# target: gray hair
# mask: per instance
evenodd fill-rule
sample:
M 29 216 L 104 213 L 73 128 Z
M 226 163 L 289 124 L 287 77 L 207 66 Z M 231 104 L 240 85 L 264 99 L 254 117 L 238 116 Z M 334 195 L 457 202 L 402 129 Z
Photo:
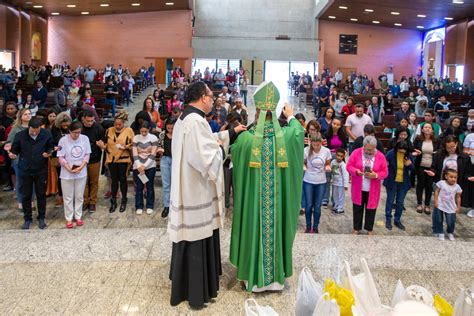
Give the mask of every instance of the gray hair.
M 375 146 L 377 145 L 377 141 L 375 137 L 375 136 L 370 135 L 365 137 L 364 138 L 363 143 L 364 147 L 366 144 L 370 144 Z

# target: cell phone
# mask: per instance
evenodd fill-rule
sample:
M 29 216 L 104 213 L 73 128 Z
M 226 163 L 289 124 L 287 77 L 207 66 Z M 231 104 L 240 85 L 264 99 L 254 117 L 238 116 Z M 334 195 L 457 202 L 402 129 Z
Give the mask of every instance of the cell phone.
M 74 170 L 80 167 L 79 165 L 73 165 L 72 168 L 72 170 Z
M 54 148 L 49 151 L 48 150 L 48 154 L 52 154 L 54 152 L 59 151 L 63 148 L 61 146 L 57 146 L 57 147 L 55 150 Z
M 364 173 L 371 173 L 372 171 L 371 167 L 369 166 L 364 166 Z

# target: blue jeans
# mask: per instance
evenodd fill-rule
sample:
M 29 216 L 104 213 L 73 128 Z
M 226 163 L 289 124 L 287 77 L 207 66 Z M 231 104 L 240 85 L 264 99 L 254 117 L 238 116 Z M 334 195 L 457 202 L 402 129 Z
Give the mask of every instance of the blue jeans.
M 162 180 L 163 190 L 163 201 L 164 207 L 169 207 L 170 201 L 171 178 L 171 176 L 172 158 L 167 156 L 163 156 L 160 161 L 160 167 Z
M 146 209 L 154 209 L 155 192 L 154 191 L 154 181 L 156 170 L 156 168 L 152 168 L 145 170 L 145 174 L 149 181 L 145 185 L 138 177 L 138 171 L 133 169 L 133 176 L 136 187 L 135 204 L 136 209 L 144 209 L 144 204 L 143 197 L 144 187 L 146 186 L 147 191 L 146 196 Z
M 450 234 L 454 233 L 456 219 L 456 215 L 454 212 L 453 214 L 447 213 L 442 211 L 437 208 L 434 208 L 432 214 L 433 233 L 436 234 L 442 234 L 444 233 L 443 224 L 443 217 L 445 217 L 447 226 L 447 233 Z
M 306 197 L 304 187 L 304 182 L 303 185 L 302 193 L 301 202 L 301 207 L 302 209 L 306 209 Z
M 394 202 L 396 202 L 396 206 L 395 210 L 394 219 L 395 222 L 400 222 L 403 211 L 403 205 L 405 197 L 407 193 L 407 190 L 403 188 L 403 183 L 396 182 L 393 188 L 390 190 L 387 189 L 387 196 L 385 210 L 386 220 L 387 222 L 391 221 L 392 217 L 392 210 Z
M 353 150 L 354 142 L 350 142 L 349 141 L 348 146 L 349 155 L 352 154 Z
M 313 184 L 305 182 L 303 187 L 305 192 L 306 200 L 305 214 L 306 220 L 306 227 L 316 229 L 318 228 L 321 214 L 321 205 L 325 189 L 325 183 L 319 184 Z M 313 221 L 312 225 L 310 224 L 313 216 Z
M 246 90 L 241 90 L 240 92 L 242 99 L 243 97 L 244 103 L 246 106 L 247 104 L 247 95 L 248 91 Z
M 106 103 L 111 105 L 112 109 L 112 117 L 115 117 L 116 111 L 116 100 L 114 99 L 106 99 L 105 102 Z
M 122 102 L 125 102 L 126 99 L 126 103 L 128 107 L 129 106 L 130 100 L 130 91 L 128 90 L 122 90 Z
M 22 203 L 22 199 L 23 199 L 22 193 L 20 189 L 20 185 L 21 173 L 20 169 L 18 166 L 18 162 L 19 158 L 12 160 L 12 162 L 11 164 L 14 171 L 16 180 L 15 187 L 16 198 L 18 203 Z

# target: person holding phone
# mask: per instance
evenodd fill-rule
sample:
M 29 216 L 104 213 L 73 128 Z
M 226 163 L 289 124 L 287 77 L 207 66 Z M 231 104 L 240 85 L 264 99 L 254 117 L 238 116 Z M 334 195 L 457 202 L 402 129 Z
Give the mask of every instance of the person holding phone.
M 363 147 L 353 151 L 349 158 L 347 165 L 347 170 L 352 177 L 351 193 L 353 204 L 353 229 L 352 233 L 355 235 L 359 234 L 362 229 L 363 219 L 365 210 L 365 220 L 364 229 L 367 230 L 369 235 L 373 235 L 373 228 L 375 220 L 376 210 L 379 203 L 381 187 L 382 182 L 388 175 L 388 167 L 384 154 L 376 149 L 377 141 L 374 136 L 366 136 L 363 141 Z
M 82 125 L 79 121 L 74 121 L 69 126 L 69 134 L 62 137 L 59 142 L 57 155 L 61 170 L 60 174 L 61 184 L 63 191 L 64 210 L 66 221 L 66 227 L 69 229 L 73 228 L 73 219 L 75 219 L 77 226 L 83 226 L 82 216 L 84 196 L 84 192 L 87 178 L 87 166 L 91 152 L 91 148 L 89 140 L 87 136 L 81 135 Z

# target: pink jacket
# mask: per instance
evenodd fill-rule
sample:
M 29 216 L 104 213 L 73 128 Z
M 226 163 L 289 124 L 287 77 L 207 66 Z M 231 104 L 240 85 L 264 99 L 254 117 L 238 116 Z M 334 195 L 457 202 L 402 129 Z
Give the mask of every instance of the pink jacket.
M 367 209 L 376 209 L 379 203 L 382 182 L 388 175 L 388 165 L 385 156 L 380 151 L 376 151 L 373 170 L 378 175 L 378 179 L 372 179 L 369 193 Z M 361 171 L 364 169 L 362 160 L 363 148 L 355 149 L 350 156 L 347 165 L 347 170 L 352 177 L 352 184 L 351 188 L 352 200 L 355 205 L 362 205 L 362 184 L 363 176 L 357 176 L 356 171 L 357 169 Z

